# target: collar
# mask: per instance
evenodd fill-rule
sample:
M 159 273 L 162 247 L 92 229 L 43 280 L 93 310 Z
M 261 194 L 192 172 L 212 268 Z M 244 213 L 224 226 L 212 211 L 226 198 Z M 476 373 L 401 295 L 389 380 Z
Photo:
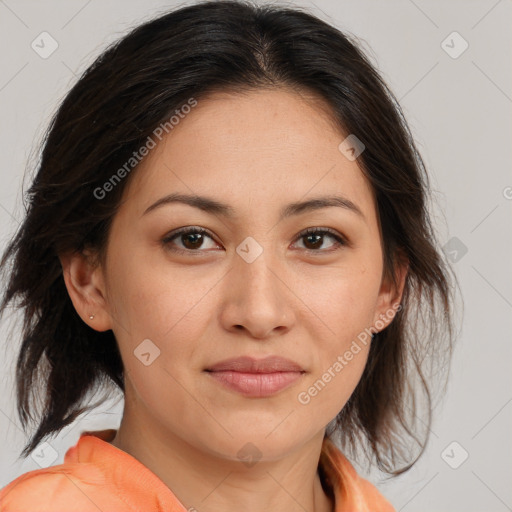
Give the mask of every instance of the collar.
M 170 489 L 148 468 L 131 455 L 110 444 L 116 433 L 116 428 L 96 431 L 82 431 L 78 442 L 65 453 L 64 463 L 81 463 L 74 467 L 87 465 L 87 480 L 92 483 L 104 484 L 106 479 L 118 489 L 132 489 L 136 507 L 141 509 L 164 510 L 171 512 L 188 512 Z M 349 461 L 329 438 L 324 437 L 319 462 L 319 472 L 325 489 L 334 501 L 334 512 L 369 512 L 377 507 L 382 512 L 394 512 L 393 507 L 383 498 L 372 484 L 359 477 Z

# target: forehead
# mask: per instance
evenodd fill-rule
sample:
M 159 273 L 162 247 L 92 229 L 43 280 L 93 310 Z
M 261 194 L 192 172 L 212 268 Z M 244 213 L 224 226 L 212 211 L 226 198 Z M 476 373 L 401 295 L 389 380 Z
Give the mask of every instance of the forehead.
M 333 119 L 328 105 L 320 98 L 287 89 L 251 90 L 242 94 L 222 92 L 197 100 L 197 105 L 181 116 L 179 120 L 140 164 L 128 188 L 132 206 L 141 215 L 149 205 L 163 195 L 174 192 L 212 196 L 241 210 L 260 205 L 280 209 L 281 205 L 314 196 L 341 193 L 369 214 L 375 208 L 372 189 L 356 161 L 348 160 L 338 147 L 346 136 Z

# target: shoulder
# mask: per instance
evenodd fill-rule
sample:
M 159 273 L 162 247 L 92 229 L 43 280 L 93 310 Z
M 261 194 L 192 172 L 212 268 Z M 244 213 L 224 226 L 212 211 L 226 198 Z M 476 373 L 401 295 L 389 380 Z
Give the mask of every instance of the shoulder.
M 349 461 L 346 459 L 344 480 L 346 484 L 350 481 L 351 493 L 353 497 L 354 503 L 357 507 L 362 507 L 363 504 L 371 510 L 377 510 L 380 512 L 396 512 L 393 506 L 384 496 L 373 483 L 359 475 L 355 469 Z
M 76 464 L 62 464 L 52 467 L 30 471 L 23 474 L 0 489 L 0 512 L 53 512 L 65 510 L 71 512 L 77 511 L 84 512 L 93 511 L 97 512 L 99 503 L 104 501 L 104 496 L 98 495 L 97 490 L 102 488 L 102 476 L 89 468 L 83 468 Z
M 382 494 L 377 488 L 377 487 L 362 477 L 358 476 L 358 480 L 361 491 L 362 496 L 364 496 L 364 499 L 368 506 L 378 506 L 379 512 L 396 512 L 393 506 Z
M 336 499 L 341 505 L 336 508 L 336 512 L 343 512 L 346 510 L 377 510 L 380 512 L 396 512 L 392 505 L 371 482 L 359 475 L 352 464 L 332 441 L 326 439 L 323 446 L 322 461 L 327 473 L 329 480 L 330 486 L 334 488 Z

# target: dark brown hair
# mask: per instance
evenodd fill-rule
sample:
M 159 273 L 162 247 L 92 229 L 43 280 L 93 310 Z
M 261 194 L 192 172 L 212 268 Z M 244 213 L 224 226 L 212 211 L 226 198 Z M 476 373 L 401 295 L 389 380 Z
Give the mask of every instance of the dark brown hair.
M 439 249 L 428 213 L 429 185 L 426 170 L 397 101 L 355 39 L 300 8 L 220 0 L 195 3 L 169 12 L 142 24 L 106 49 L 85 71 L 63 101 L 47 129 L 37 172 L 28 192 L 25 218 L 7 247 L 0 264 L 7 281 L 0 308 L 2 314 L 13 301 L 23 312 L 22 337 L 16 366 L 17 410 L 25 431 L 30 420 L 37 426 L 21 455 L 26 456 L 46 437 L 53 435 L 98 404 L 87 405 L 88 394 L 112 383 L 124 391 L 123 365 L 113 331 L 97 332 L 84 323 L 75 310 L 66 289 L 58 255 L 90 248 L 104 255 L 109 229 L 127 183 L 136 169 L 101 198 L 95 192 L 146 142 L 149 135 L 192 97 L 199 100 L 216 91 L 239 91 L 260 88 L 287 87 L 312 93 L 329 104 L 333 119 L 345 134 L 354 134 L 366 147 L 357 162 L 371 185 L 376 198 L 383 239 L 384 273 L 396 282 L 395 265 L 401 254 L 409 263 L 401 309 L 388 327 L 374 335 L 364 373 L 348 402 L 327 431 L 329 437 L 338 433 L 342 444 L 349 449 L 364 446 L 368 457 L 374 456 L 379 468 L 396 475 L 410 468 L 425 448 L 432 413 L 431 388 L 426 377 L 433 372 L 446 370 L 453 343 L 451 271 Z M 419 416 L 418 392 L 425 400 L 425 435 L 419 436 L 416 423 Z M 413 461 L 410 440 L 420 447 L 419 453 Z

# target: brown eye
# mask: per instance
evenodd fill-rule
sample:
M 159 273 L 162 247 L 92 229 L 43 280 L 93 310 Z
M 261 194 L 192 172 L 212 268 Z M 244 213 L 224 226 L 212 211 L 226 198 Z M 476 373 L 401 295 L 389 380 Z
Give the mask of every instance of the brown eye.
M 197 253 L 204 252 L 207 239 L 213 240 L 212 236 L 204 229 L 195 227 L 187 227 L 174 232 L 165 237 L 162 242 L 169 250 L 180 253 Z
M 335 247 L 334 251 L 341 246 L 346 245 L 346 243 L 343 237 L 334 231 L 326 228 L 312 228 L 314 229 L 309 229 L 303 232 L 299 235 L 298 240 L 303 239 L 304 243 L 305 249 L 312 252 L 330 252 L 334 249 L 321 249 L 326 237 L 335 240 L 335 243 L 330 245 Z
M 181 240 L 184 246 L 188 249 L 196 249 L 200 248 L 204 241 L 204 235 L 199 233 L 186 233 L 181 235 Z
M 214 246 L 218 246 L 209 232 L 201 228 L 195 227 L 186 227 L 173 232 L 166 236 L 162 241 L 165 247 L 174 252 L 185 254 L 200 254 L 213 247 L 207 247 L 209 238 L 214 242 Z M 299 234 L 296 240 L 303 240 L 304 249 L 309 252 L 314 253 L 320 253 L 331 252 L 347 244 L 345 239 L 335 231 L 328 228 L 311 228 Z M 326 238 L 335 241 L 327 248 L 323 248 Z

